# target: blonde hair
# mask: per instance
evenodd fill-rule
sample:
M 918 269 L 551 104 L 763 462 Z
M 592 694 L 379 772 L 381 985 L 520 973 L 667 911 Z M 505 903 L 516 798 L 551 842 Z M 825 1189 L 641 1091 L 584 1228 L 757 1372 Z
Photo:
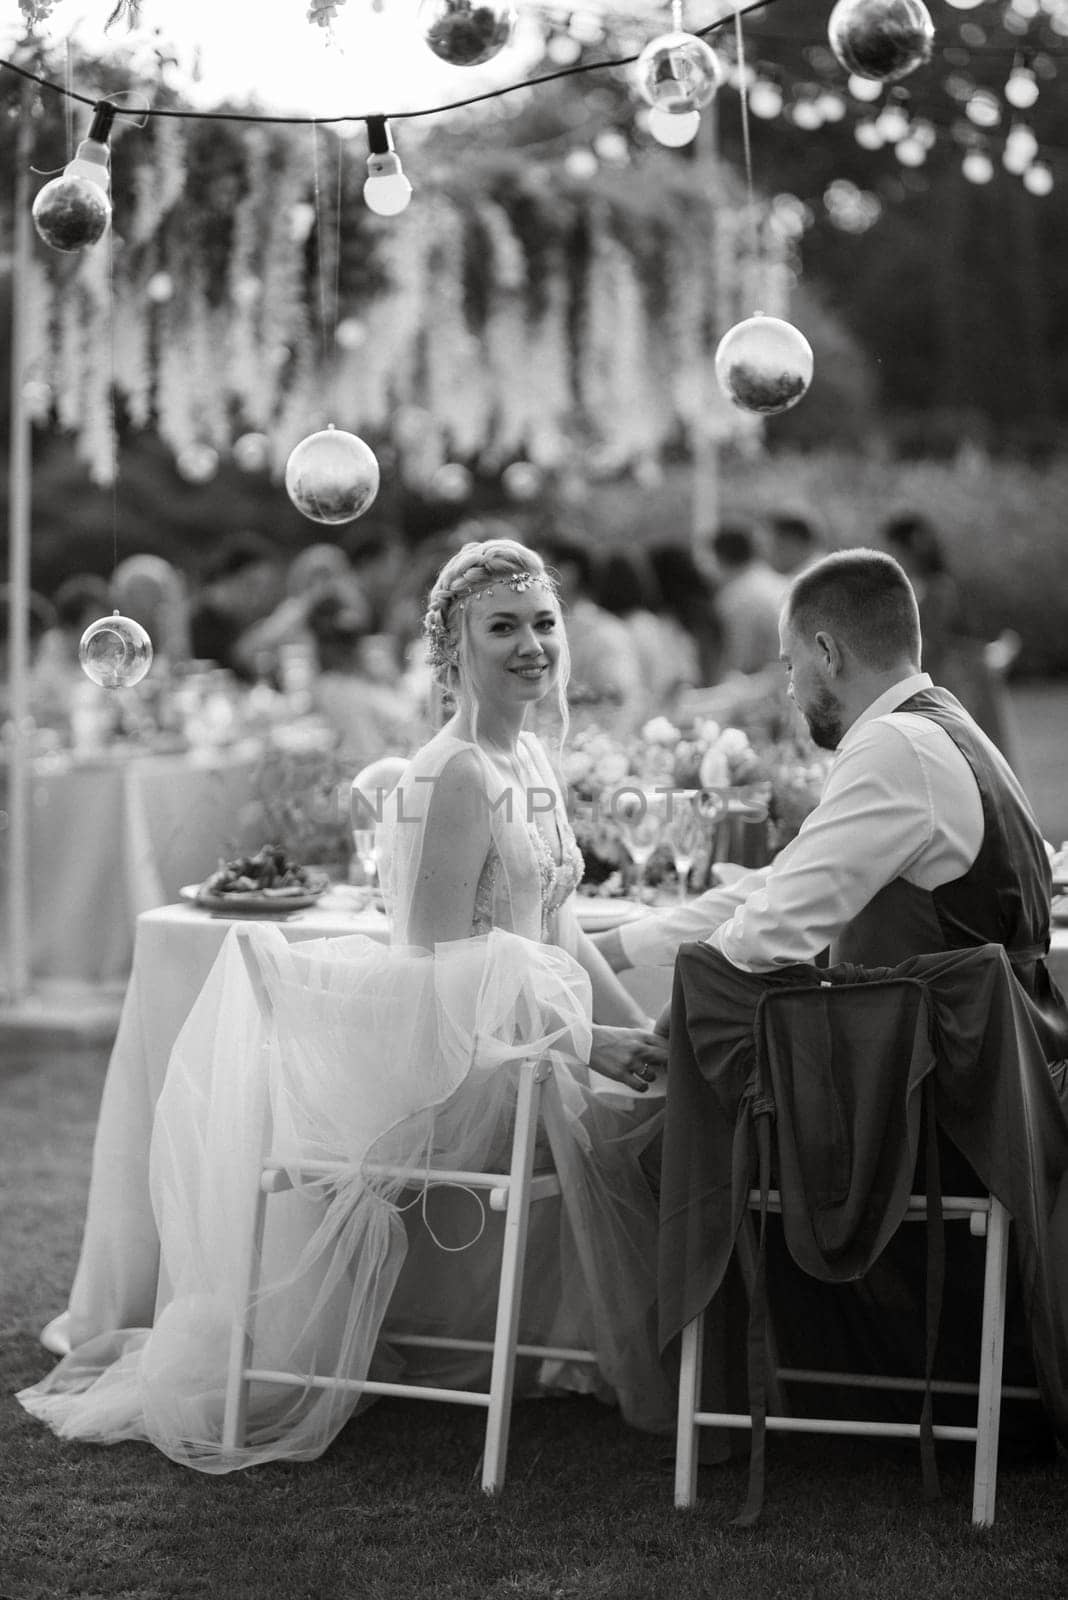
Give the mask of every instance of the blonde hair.
M 539 583 L 551 596 L 559 617 L 560 611 L 557 585 L 537 552 L 510 538 L 495 538 L 467 543 L 443 565 L 431 589 L 423 622 L 423 632 L 427 642 L 427 659 L 443 699 L 454 699 L 460 684 L 460 668 L 466 636 L 465 603 L 473 594 L 486 593 L 497 583 L 520 594 L 532 583 Z M 570 659 L 561 617 L 561 654 L 555 694 L 563 737 L 569 721 L 565 691 L 570 669 Z

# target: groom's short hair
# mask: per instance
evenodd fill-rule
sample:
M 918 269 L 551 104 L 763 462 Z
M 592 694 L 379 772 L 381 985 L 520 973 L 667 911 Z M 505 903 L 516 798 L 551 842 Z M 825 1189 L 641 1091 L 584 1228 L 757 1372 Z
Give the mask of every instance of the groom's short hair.
M 866 548 L 853 548 L 830 553 L 796 577 L 787 596 L 786 619 L 795 632 L 809 639 L 823 630 L 847 646 L 861 662 L 878 670 L 886 670 L 905 660 L 919 665 L 921 653 L 920 624 L 915 594 L 903 567 L 885 552 Z

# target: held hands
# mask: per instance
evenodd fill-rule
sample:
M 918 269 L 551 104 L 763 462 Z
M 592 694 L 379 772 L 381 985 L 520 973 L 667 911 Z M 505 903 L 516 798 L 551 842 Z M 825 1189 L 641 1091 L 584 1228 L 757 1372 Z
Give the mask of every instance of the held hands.
M 667 1065 L 667 1040 L 662 1035 L 645 1028 L 634 1028 L 594 1024 L 593 1029 L 593 1043 L 589 1065 L 592 1069 L 636 1091 L 644 1092 Z

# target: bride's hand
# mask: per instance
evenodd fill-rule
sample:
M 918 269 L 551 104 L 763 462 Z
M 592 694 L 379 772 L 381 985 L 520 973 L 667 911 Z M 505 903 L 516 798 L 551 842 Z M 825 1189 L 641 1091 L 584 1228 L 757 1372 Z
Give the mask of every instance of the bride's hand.
M 667 1041 L 661 1036 L 647 1029 L 594 1024 L 590 1067 L 603 1075 L 639 1092 L 644 1092 L 667 1065 Z

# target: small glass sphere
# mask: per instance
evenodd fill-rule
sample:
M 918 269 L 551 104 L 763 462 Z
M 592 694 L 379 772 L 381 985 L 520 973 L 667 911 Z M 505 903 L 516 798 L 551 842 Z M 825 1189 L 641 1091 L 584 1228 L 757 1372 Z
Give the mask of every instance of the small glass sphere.
M 424 40 L 433 53 L 448 64 L 456 66 L 475 66 L 489 61 L 510 43 L 516 22 L 516 12 L 513 4 L 499 0 L 421 0 L 417 15 Z
M 696 110 L 672 111 L 659 106 L 653 106 L 648 113 L 648 129 L 657 142 L 668 148 L 680 148 L 692 142 L 700 128 L 700 113 Z
M 635 80 L 638 91 L 650 106 L 671 113 L 680 113 L 699 110 L 711 102 L 724 79 L 724 70 L 718 56 L 704 40 L 693 34 L 677 31 L 654 38 L 642 51 L 635 66 Z
M 980 150 L 971 150 L 966 153 L 961 164 L 962 173 L 968 181 L 977 185 L 983 185 L 991 181 L 994 176 L 994 166 L 988 154 Z
M 1054 183 L 1052 171 L 1045 163 L 1036 161 L 1024 172 L 1022 180 L 1025 187 L 1033 196 L 1044 197 L 1051 193 Z
M 95 244 L 107 230 L 113 212 L 105 189 L 90 179 L 75 175 L 62 175 L 44 185 L 34 200 L 32 214 L 37 233 L 46 244 L 61 252 L 74 252 Z
M 188 483 L 203 484 L 211 481 L 217 473 L 219 464 L 218 452 L 211 446 L 201 443 L 195 443 L 182 450 L 176 458 L 176 467 L 179 473 Z
M 846 71 L 859 77 L 884 82 L 894 82 L 908 75 L 930 58 L 934 39 L 934 23 L 922 0 L 837 0 L 828 20 L 828 37 L 833 53 Z
M 757 313 L 729 330 L 720 341 L 715 357 L 715 373 L 721 388 L 730 401 L 741 409 L 765 415 L 772 415 L 788 410 L 802 399 L 811 384 L 814 366 L 813 352 L 803 334 L 786 320 Z
M 380 475 L 378 461 L 369 446 L 356 435 L 331 426 L 309 436 L 295 446 L 288 459 L 285 471 L 285 488 L 294 506 L 311 520 L 327 524 L 339 524 L 354 520 L 365 512 L 373 502 L 379 489 Z
M 116 612 L 93 623 L 83 633 L 79 646 L 79 661 L 85 675 L 96 684 L 109 689 L 130 687 L 140 682 L 149 671 L 153 658 L 153 648 L 149 635 L 139 623 Z

